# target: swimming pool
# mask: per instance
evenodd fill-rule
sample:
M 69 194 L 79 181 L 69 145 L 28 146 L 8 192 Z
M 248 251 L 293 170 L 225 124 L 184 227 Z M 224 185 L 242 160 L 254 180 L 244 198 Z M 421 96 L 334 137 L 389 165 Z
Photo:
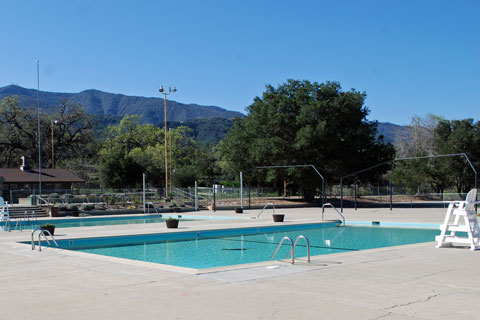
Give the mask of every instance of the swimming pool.
M 164 264 L 189 268 L 200 269 L 268 261 L 283 237 L 288 236 L 294 240 L 300 235 L 306 236 L 310 242 L 311 255 L 319 255 L 417 243 L 433 241 L 440 230 L 428 229 L 398 228 L 371 226 L 351 226 L 339 227 L 337 223 L 318 223 L 312 224 L 283 226 L 201 231 L 113 237 L 64 240 L 58 241 L 61 248 L 89 253 L 121 258 Z M 295 257 L 306 257 L 308 252 L 305 241 L 299 241 L 296 247 Z M 286 257 L 290 249 L 290 243 L 284 242 L 277 255 L 278 260 Z

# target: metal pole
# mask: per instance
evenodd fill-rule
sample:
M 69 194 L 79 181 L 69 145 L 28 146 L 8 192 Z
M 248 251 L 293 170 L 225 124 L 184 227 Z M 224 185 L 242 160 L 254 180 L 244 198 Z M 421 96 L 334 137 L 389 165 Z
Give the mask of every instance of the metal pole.
M 216 212 L 216 189 L 215 191 L 216 187 L 216 184 L 214 184 L 213 187 L 213 211 Z
M 164 97 L 164 139 L 165 159 L 165 198 L 168 199 L 168 159 L 167 138 L 167 95 L 165 92 Z
M 199 204 L 198 197 L 198 183 L 199 182 L 195 181 L 195 188 L 194 192 L 195 200 L 194 199 L 195 207 L 195 211 L 198 211 L 199 207 L 198 202 Z
M 53 131 L 54 131 L 53 128 L 53 120 L 51 120 L 51 140 L 52 156 L 52 169 L 54 169 L 54 146 Z
M 392 179 L 394 167 L 395 161 L 395 159 L 392 163 L 392 171 L 390 175 L 390 180 L 389 184 L 391 185 L 389 187 L 390 191 L 389 189 L 390 195 L 390 210 L 391 212 L 393 207 L 392 202 L 393 193 L 392 184 Z
M 240 173 L 240 206 L 243 210 L 243 175 L 241 170 Z
M 357 182 L 355 179 L 354 188 L 354 206 L 356 212 L 357 209 Z
M 146 208 L 146 200 L 145 193 L 146 187 L 145 183 L 146 177 L 145 173 L 143 173 L 143 211 L 145 214 Z
M 341 178 L 340 185 L 341 201 L 341 211 L 343 214 L 343 178 Z
M 325 206 L 323 206 L 325 202 L 326 197 L 325 193 L 325 189 L 324 180 L 322 177 L 322 210 L 324 210 L 323 207 Z
M 38 172 L 39 170 L 39 186 L 40 208 L 42 205 L 41 199 L 42 191 L 42 182 L 41 161 L 41 140 L 40 133 L 41 135 L 40 126 L 40 101 L 39 80 L 39 60 L 37 60 L 37 105 L 38 125 L 38 135 L 39 165 Z

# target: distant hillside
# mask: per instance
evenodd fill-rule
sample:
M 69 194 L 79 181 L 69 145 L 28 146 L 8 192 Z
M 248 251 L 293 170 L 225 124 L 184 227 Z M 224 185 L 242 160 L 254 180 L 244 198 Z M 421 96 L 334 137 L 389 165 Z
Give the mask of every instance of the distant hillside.
M 100 131 L 110 125 L 118 124 L 122 117 L 127 114 L 138 114 L 142 116 L 143 122 L 163 125 L 163 108 L 164 102 L 163 98 L 150 98 L 113 94 L 95 90 L 86 90 L 79 93 L 61 93 L 40 91 L 41 109 L 52 109 L 63 99 L 67 99 L 72 102 L 81 104 L 88 113 L 97 115 L 100 125 Z M 233 125 L 232 118 L 243 117 L 242 113 L 227 110 L 213 106 L 202 106 L 194 104 L 183 104 L 167 99 L 167 114 L 169 127 L 187 126 L 192 129 L 192 136 L 204 145 L 214 145 L 224 137 Z M 385 142 L 395 144 L 396 141 L 408 139 L 410 127 L 397 125 L 387 122 L 378 122 L 378 135 L 383 135 Z M 27 89 L 13 85 L 0 88 L 0 100 L 8 96 L 18 95 L 23 106 L 37 106 L 37 91 L 33 89 Z
M 233 121 L 229 119 L 217 118 L 205 118 L 201 119 L 194 119 L 188 120 L 180 124 L 188 127 L 192 129 L 192 133 L 194 138 L 198 141 L 205 145 L 213 145 L 217 144 L 220 140 L 224 138 L 230 129 L 233 125 Z
M 394 146 L 397 141 L 402 141 L 409 138 L 409 133 L 411 126 L 402 126 L 394 124 L 387 122 L 379 122 L 377 127 L 378 131 L 378 135 L 383 135 L 385 143 L 392 143 Z
M 79 93 L 61 93 L 40 91 L 40 107 L 47 110 L 57 106 L 62 99 L 66 99 L 72 102 L 82 105 L 86 112 L 97 115 L 112 116 L 117 116 L 122 117 L 128 114 L 137 114 L 142 116 L 142 121 L 157 124 L 164 121 L 164 114 L 163 110 L 164 102 L 164 98 L 150 98 L 109 93 L 96 90 L 86 90 Z M 218 118 L 231 119 L 237 117 L 243 117 L 243 113 L 231 111 L 214 106 L 204 106 L 193 104 L 184 104 L 171 100 L 167 100 L 167 121 L 184 121 L 197 118 L 209 118 L 214 117 Z M 37 90 L 33 89 L 28 89 L 14 85 L 4 87 L 0 88 L 0 100 L 8 96 L 18 95 L 20 101 L 23 106 L 37 106 Z

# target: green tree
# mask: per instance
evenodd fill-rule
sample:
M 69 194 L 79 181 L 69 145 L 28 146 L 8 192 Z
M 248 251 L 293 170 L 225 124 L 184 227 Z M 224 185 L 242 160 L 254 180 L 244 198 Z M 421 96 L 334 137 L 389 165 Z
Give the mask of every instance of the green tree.
M 406 187 L 410 193 L 415 193 L 430 192 L 431 188 L 438 192 L 442 192 L 448 183 L 447 178 L 443 173 L 445 159 L 431 159 L 426 158 L 420 159 L 403 160 L 396 162 L 393 174 L 393 184 Z M 435 130 L 438 124 L 444 118 L 429 113 L 426 117 L 413 116 L 411 122 L 407 137 L 397 137 L 396 142 L 397 158 L 409 158 L 430 156 L 434 156 L 438 154 L 435 149 Z
M 369 110 L 363 105 L 366 95 L 353 90 L 347 92 L 341 91 L 340 83 L 330 82 L 323 84 L 306 81 L 289 80 L 276 88 L 269 85 L 261 97 L 256 97 L 253 104 L 248 107 L 248 115 L 244 118 L 236 121 L 233 128 L 218 146 L 219 164 L 224 171 L 237 175 L 239 170 L 246 171 L 257 166 L 309 164 L 315 165 L 330 183 L 337 182 L 340 176 L 393 158 L 394 154 L 393 146 L 383 143 L 383 137 L 376 138 L 377 123 L 366 120 Z M 285 179 L 299 183 L 306 199 L 312 200 L 315 190 L 319 185 L 319 179 L 310 168 L 258 172 L 256 178 L 260 181 L 269 181 L 278 186 Z M 380 170 L 360 177 L 360 179 L 367 181 L 382 173 Z
M 480 122 L 474 123 L 473 119 L 456 120 L 450 121 L 434 115 L 429 115 L 425 118 L 413 117 L 412 124 L 409 137 L 397 143 L 399 157 L 431 156 L 466 153 L 476 168 L 480 168 Z M 432 187 L 435 192 L 442 193 L 447 189 L 453 188 L 460 193 L 466 192 L 475 185 L 474 172 L 464 157 L 459 156 L 403 161 L 398 162 L 394 174 L 394 182 L 408 187 L 413 191 L 416 187 L 417 191 L 426 186 Z
M 164 130 L 151 124 L 141 124 L 140 116 L 135 115 L 124 117 L 117 126 L 108 127 L 103 145 L 99 153 L 102 181 L 104 185 L 115 188 L 130 187 L 139 187 L 142 182 L 142 174 L 146 173 L 148 183 L 155 186 L 164 186 L 165 160 Z M 208 165 L 208 153 L 199 147 L 195 140 L 191 136 L 188 127 L 177 127 L 168 131 L 167 136 L 169 183 L 178 186 L 192 186 L 196 180 L 201 178 L 206 179 L 212 174 Z
M 74 167 L 69 161 L 73 160 L 77 161 L 91 159 L 95 156 L 97 149 L 95 131 L 96 123 L 93 117 L 85 113 L 80 105 L 72 104 L 66 101 L 62 101 L 51 113 L 41 113 L 40 121 L 42 168 L 52 168 L 52 127 L 53 135 L 55 160 L 55 167 Z M 20 156 L 26 156 L 33 164 L 38 162 L 38 126 L 37 109 L 33 107 L 21 108 L 17 97 L 6 97 L 0 104 L 0 165 L 4 167 L 19 167 L 20 163 Z M 56 120 L 57 124 L 52 125 Z
M 438 153 L 448 154 L 463 153 L 467 154 L 475 167 L 480 169 L 480 121 L 474 122 L 473 119 L 465 119 L 461 120 L 454 120 L 450 121 L 446 120 L 440 121 L 435 131 L 435 148 Z M 475 184 L 473 171 L 470 166 L 463 157 L 455 157 L 448 159 L 448 166 L 445 171 L 445 175 L 450 177 L 457 192 L 468 192 Z

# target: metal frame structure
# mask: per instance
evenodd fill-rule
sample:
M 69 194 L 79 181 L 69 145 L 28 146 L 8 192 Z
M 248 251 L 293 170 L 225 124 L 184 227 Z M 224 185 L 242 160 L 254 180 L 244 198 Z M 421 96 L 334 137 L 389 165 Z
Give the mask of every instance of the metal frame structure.
M 323 205 L 325 202 L 325 180 L 324 178 L 317 169 L 314 165 L 284 165 L 280 166 L 258 166 L 254 168 L 257 169 L 267 169 L 286 168 L 300 168 L 309 167 L 313 168 L 315 172 L 319 175 L 322 181 L 322 213 L 323 211 Z
M 414 160 L 419 159 L 442 158 L 449 157 L 460 156 L 464 157 L 472 169 L 474 173 L 475 177 L 474 179 L 475 189 L 477 189 L 477 171 L 468 157 L 465 153 L 459 153 L 455 154 L 449 154 L 428 156 L 397 158 L 387 161 L 378 164 L 355 172 L 349 174 L 344 176 L 340 178 L 341 198 L 341 211 L 343 214 L 343 179 L 354 176 L 359 174 L 373 169 L 390 163 L 392 164 L 392 170 L 393 172 L 395 162 L 398 161 Z M 390 210 L 392 210 L 392 186 L 391 175 L 390 178 L 389 186 L 390 192 Z M 356 207 L 356 199 L 355 201 L 355 209 Z M 356 193 L 356 186 L 355 191 Z

